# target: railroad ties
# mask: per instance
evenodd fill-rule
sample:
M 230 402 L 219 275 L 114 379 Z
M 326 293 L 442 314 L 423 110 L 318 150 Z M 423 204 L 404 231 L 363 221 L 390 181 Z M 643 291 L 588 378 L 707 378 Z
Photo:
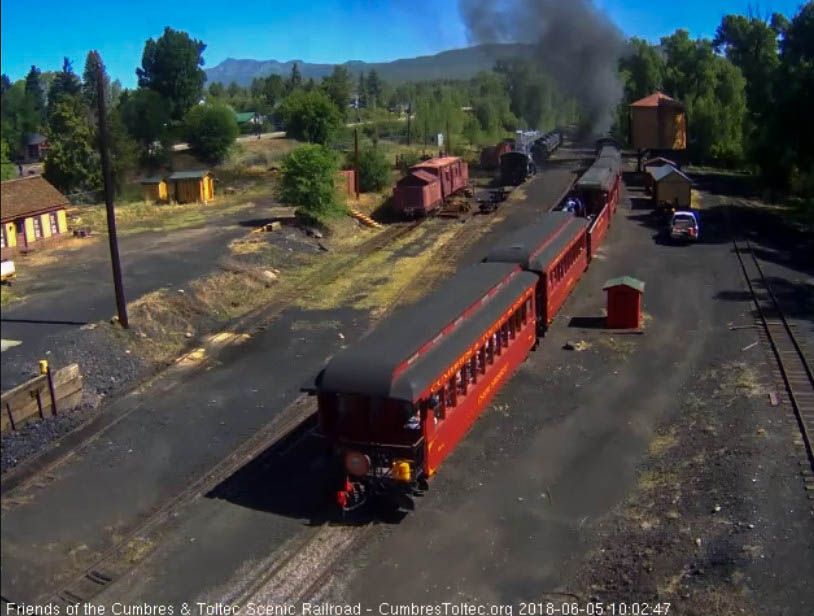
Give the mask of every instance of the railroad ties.
M 801 464 L 804 484 L 809 500 L 814 501 L 814 379 L 810 362 L 805 349 L 796 335 L 794 325 L 789 323 L 748 240 L 734 240 L 734 247 L 756 306 L 759 323 L 763 327 L 779 368 L 780 386 L 784 388 L 791 404 L 801 435 L 807 463 Z

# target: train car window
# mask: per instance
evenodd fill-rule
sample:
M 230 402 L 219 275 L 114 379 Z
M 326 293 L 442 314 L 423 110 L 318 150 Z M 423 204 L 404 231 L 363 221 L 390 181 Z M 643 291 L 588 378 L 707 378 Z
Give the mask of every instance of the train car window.
M 524 326 L 527 322 L 528 316 L 528 305 L 529 301 L 527 299 L 523 304 L 520 310 L 521 320 L 521 322 Z
M 479 366 L 481 375 L 485 374 L 486 370 L 486 347 L 482 346 L 478 351 L 477 355 L 477 359 Z
M 457 392 L 456 385 L 457 377 L 453 376 L 448 382 L 447 387 L 448 402 L 447 407 L 450 408 L 454 408 L 457 403 Z
M 478 365 L 477 367 L 478 361 L 477 354 L 474 354 L 469 360 L 468 364 L 469 368 L 469 372 L 471 379 L 472 384 L 477 384 Z

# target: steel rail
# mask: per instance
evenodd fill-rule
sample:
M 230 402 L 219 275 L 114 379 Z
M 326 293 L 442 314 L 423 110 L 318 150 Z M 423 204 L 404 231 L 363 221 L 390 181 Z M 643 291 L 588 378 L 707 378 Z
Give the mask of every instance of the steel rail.
M 807 393 L 814 400 L 814 377 L 806 355 L 785 315 L 757 258 L 750 242 L 744 239 L 745 250 L 738 245 L 738 240 L 733 240 L 734 247 L 758 313 L 778 364 L 803 440 L 809 462 L 814 471 L 814 444 L 807 421 L 806 415 L 810 413 L 814 419 L 814 402 L 807 403 L 800 398 Z M 760 298 L 747 268 L 743 253 L 748 251 L 769 301 Z M 800 380 L 800 376 L 793 373 L 794 369 L 807 377 L 809 391 L 800 391 L 800 385 L 794 382 Z M 767 315 L 771 310 L 776 313 L 778 320 L 772 320 Z M 795 361 L 799 363 L 797 367 L 789 365 Z M 795 357 L 789 358 L 790 353 Z

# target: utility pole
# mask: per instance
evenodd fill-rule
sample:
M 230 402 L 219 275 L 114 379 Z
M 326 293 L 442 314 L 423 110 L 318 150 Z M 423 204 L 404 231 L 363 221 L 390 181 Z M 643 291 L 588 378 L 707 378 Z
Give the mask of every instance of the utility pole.
M 359 162 L 358 139 L 358 128 L 354 128 L 354 186 L 357 202 L 359 199 Z
M 95 50 L 94 54 L 97 62 L 97 88 L 99 132 L 99 145 L 102 167 L 110 250 L 115 292 L 119 323 L 126 330 L 129 326 L 123 287 L 121 266 L 119 257 L 113 198 L 113 190 L 110 161 L 109 157 L 104 84 L 104 67 L 99 53 Z

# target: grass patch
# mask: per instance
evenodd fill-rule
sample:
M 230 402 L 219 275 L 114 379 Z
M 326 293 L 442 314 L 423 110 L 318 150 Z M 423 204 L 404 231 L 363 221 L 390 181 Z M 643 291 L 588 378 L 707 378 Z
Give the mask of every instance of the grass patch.
M 600 338 L 600 343 L 616 353 L 626 357 L 632 354 L 636 348 L 636 344 L 633 340 L 612 336 Z
M 677 481 L 676 475 L 670 472 L 659 470 L 648 470 L 640 473 L 637 479 L 638 489 L 649 491 L 660 489 L 675 485 Z
M 237 203 L 233 200 L 223 199 L 224 200 L 206 205 L 198 204 L 173 205 L 169 204 L 155 204 L 143 202 L 119 205 L 115 207 L 117 228 L 120 235 L 128 235 L 148 231 L 172 231 L 202 225 L 212 218 L 231 214 L 254 207 L 254 203 L 250 201 Z M 93 233 L 107 233 L 107 217 L 104 205 L 85 206 L 72 217 L 71 224 L 77 227 L 89 227 Z
M 755 397 L 764 392 L 756 372 L 753 368 L 744 362 L 730 362 L 718 368 L 710 370 L 705 379 L 716 382 L 718 386 L 713 395 L 720 398 L 724 398 L 731 402 L 736 398 L 745 397 Z
M 13 303 L 24 299 L 23 295 L 19 294 L 13 289 L 11 285 L 3 284 L 0 288 L 0 306 L 5 307 Z
M 649 452 L 651 456 L 658 457 L 663 456 L 666 452 L 677 444 L 678 440 L 674 429 L 671 429 L 668 433 L 654 437 L 649 444 Z

